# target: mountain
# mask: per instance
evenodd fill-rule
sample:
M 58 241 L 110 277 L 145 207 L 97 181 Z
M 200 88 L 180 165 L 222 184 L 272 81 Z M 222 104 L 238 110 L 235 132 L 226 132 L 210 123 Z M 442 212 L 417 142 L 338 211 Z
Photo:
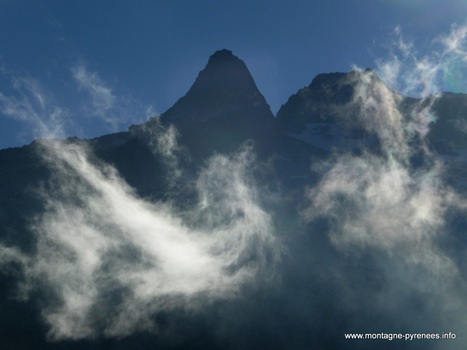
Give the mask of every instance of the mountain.
M 258 128 L 259 124 L 264 125 L 270 123 L 274 118 L 265 99 L 259 91 L 245 63 L 226 49 L 215 52 L 210 58 L 206 66 L 199 74 L 194 83 L 185 96 L 181 98 L 163 114 L 163 119 L 168 123 L 173 123 L 180 127 L 196 123 L 215 122 L 219 119 L 231 126 L 238 124 L 244 127 L 247 123 L 253 128 Z
M 130 131 L 137 134 L 143 130 L 150 130 L 154 124 L 160 122 L 165 125 L 173 124 L 181 133 L 182 143 L 194 151 L 200 152 L 204 157 L 214 151 L 225 152 L 230 152 L 236 149 L 240 143 L 250 138 L 259 142 L 258 146 L 265 150 L 270 146 L 261 144 L 274 136 L 275 119 L 263 95 L 259 92 L 253 79 L 244 62 L 232 54 L 232 52 L 224 49 L 216 52 L 210 57 L 206 66 L 199 74 L 190 90 L 170 108 L 159 117 L 153 119 L 141 126 L 133 126 Z
M 442 158 L 445 166 L 449 168 L 448 173 L 455 177 L 450 184 L 463 191 L 467 189 L 462 179 L 466 174 L 462 165 L 466 160 L 464 151 L 466 147 L 466 127 L 465 129 L 467 94 L 444 93 L 417 99 L 404 96 L 388 87 L 373 70 L 368 69 L 362 72 L 319 74 L 310 85 L 298 91 L 278 110 L 277 119 L 282 131 L 295 138 L 328 153 L 333 151 L 359 153 L 363 151 L 381 153 L 383 134 L 387 132 L 391 140 L 397 140 L 393 129 L 404 129 L 398 146 L 402 147 L 404 142 L 408 142 L 412 149 L 412 163 L 422 163 L 427 162 L 417 150 L 422 147 L 421 140 L 433 152 Z
M 374 96 L 380 100 L 381 96 L 375 96 L 382 93 L 388 95 L 389 100 L 401 100 L 401 95 L 387 87 L 373 71 L 368 69 L 363 72 L 356 71 L 345 73 L 320 74 L 314 78 L 310 85 L 300 90 L 289 98 L 289 100 L 278 110 L 277 119 L 283 130 L 293 137 L 328 152 L 335 148 L 341 151 L 358 151 L 369 147 L 375 150 L 379 148 L 377 135 L 367 128 L 367 124 L 359 120 L 359 116 L 365 115 L 369 111 L 364 111 L 365 107 L 361 99 L 368 96 L 357 96 L 361 93 Z M 376 109 L 372 113 L 379 113 Z
M 2 349 L 153 349 L 355 349 L 437 349 L 463 349 L 467 309 L 466 199 L 467 187 L 467 94 L 444 93 L 420 98 L 407 97 L 387 86 L 373 70 L 320 74 L 290 97 L 274 116 L 244 62 L 226 49 L 214 53 L 185 96 L 162 114 L 122 132 L 91 139 L 37 140 L 25 147 L 0 150 L 0 344 Z M 457 340 L 348 340 L 344 333 L 375 334 L 438 334 L 457 333 Z

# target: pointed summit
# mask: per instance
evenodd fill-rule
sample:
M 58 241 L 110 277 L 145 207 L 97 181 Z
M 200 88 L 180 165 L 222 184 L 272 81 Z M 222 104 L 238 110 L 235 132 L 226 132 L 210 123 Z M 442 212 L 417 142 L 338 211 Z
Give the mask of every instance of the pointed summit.
M 210 58 L 206 66 L 199 74 L 189 91 L 170 108 L 157 119 L 153 119 L 142 125 L 133 127 L 132 132 L 138 133 L 138 130 L 150 130 L 153 123 L 172 124 L 180 131 L 184 143 L 195 152 L 205 155 L 215 151 L 228 152 L 235 150 L 246 140 L 253 140 L 258 148 L 266 148 L 264 140 L 270 139 L 275 127 L 275 119 L 265 99 L 258 89 L 245 63 L 228 50 L 224 49 L 214 53 Z
M 193 123 L 200 123 L 222 119 L 228 124 L 251 123 L 275 119 L 269 106 L 258 89 L 249 71 L 244 62 L 234 55 L 228 50 L 224 49 L 214 53 L 210 58 L 206 66 L 199 74 L 196 80 L 186 95 L 178 100 L 176 104 L 163 113 L 163 120 L 181 126 Z
M 230 62 L 232 64 L 243 65 L 242 69 L 245 70 L 246 68 L 242 60 L 241 60 L 237 57 L 233 55 L 232 51 L 226 49 L 222 49 L 217 51 L 212 55 L 210 57 L 207 65 L 206 68 L 213 68 L 220 65 L 224 65 L 229 63 Z
M 201 90 L 206 93 L 214 93 L 218 89 L 227 89 L 231 90 L 235 88 L 243 90 L 245 94 L 248 93 L 260 94 L 253 79 L 244 62 L 237 57 L 233 55 L 231 51 L 224 49 L 215 52 L 210 58 L 204 70 L 200 72 L 198 77 L 189 92 L 189 93 L 197 90 Z

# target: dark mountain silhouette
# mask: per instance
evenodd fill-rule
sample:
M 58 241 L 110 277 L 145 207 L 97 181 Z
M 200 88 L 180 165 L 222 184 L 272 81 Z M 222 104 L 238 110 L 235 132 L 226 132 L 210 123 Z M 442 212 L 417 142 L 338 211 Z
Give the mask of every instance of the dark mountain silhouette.
M 96 321 L 94 337 L 54 342 L 47 338 L 48 327 L 43 318 L 44 305 L 55 295 L 43 285 L 26 300 L 17 299 L 17 282 L 25 278 L 19 263 L 0 257 L 0 349 L 266 349 L 353 349 L 430 348 L 439 343 L 349 341 L 344 339 L 344 332 L 377 332 L 408 333 L 454 331 L 459 315 L 441 309 L 445 295 L 431 290 L 427 281 L 433 275 L 422 269 L 425 261 L 417 261 L 414 268 L 407 269 L 398 254 L 403 251 L 412 254 L 410 247 L 387 253 L 388 243 L 366 252 L 361 248 L 374 244 L 378 237 L 359 246 L 358 254 L 336 248 L 337 227 L 362 207 L 368 211 L 381 206 L 378 195 L 398 190 L 396 180 L 389 189 L 373 189 L 367 182 L 379 182 L 381 173 L 389 169 L 413 180 L 403 186 L 408 203 L 427 191 L 448 199 L 434 204 L 443 215 L 443 225 L 426 219 L 430 243 L 419 249 L 435 246 L 439 264 L 455 265 L 451 272 L 456 276 L 452 294 L 465 292 L 465 230 L 467 222 L 461 209 L 454 207 L 455 195 L 463 196 L 467 189 L 467 95 L 446 93 L 421 99 L 410 98 L 389 89 L 374 71 L 320 74 L 309 85 L 290 97 L 275 117 L 243 61 L 225 49 L 213 54 L 187 93 L 165 112 L 140 125 L 132 125 L 129 130 L 89 140 L 74 138 L 58 141 L 63 149 L 76 144 L 89 151 L 90 163 L 99 168 L 110 163 L 141 200 L 177 208 L 182 220 L 188 218 L 199 228 L 203 219 L 192 220 L 192 209 L 206 210 L 195 188 L 201 171 L 213 156 L 234 157 L 241 149 L 250 148 L 253 155 L 248 168 L 252 176 L 246 182 L 255 189 L 251 197 L 271 216 L 271 227 L 285 249 L 277 267 L 278 282 L 266 283 L 260 277 L 250 287 L 238 287 L 237 296 L 207 304 L 197 311 L 181 307 L 155 313 L 152 318 L 156 331 L 145 329 L 114 337 L 102 331 L 105 326 Z M 37 250 L 36 224 L 49 204 L 40 193 L 53 192 L 60 183 L 53 158 L 43 157 L 51 140 L 37 140 L 27 146 L 0 150 L 0 243 L 31 255 Z M 332 203 L 343 203 L 344 210 L 309 220 L 310 198 L 321 182 L 331 178 L 340 180 L 325 188 L 332 194 Z M 332 168 L 340 161 L 344 164 L 363 164 L 361 173 L 352 179 L 363 178 L 354 194 L 358 195 L 371 188 L 368 204 L 361 199 L 351 202 L 340 185 L 352 169 Z M 111 289 L 102 300 L 104 312 L 116 318 L 111 302 L 129 297 L 131 292 Z M 245 219 L 247 213 L 233 206 L 220 230 L 229 230 L 231 218 Z M 220 189 L 236 180 L 235 176 L 208 185 Z M 398 225 L 398 219 L 389 218 L 382 228 Z M 206 215 L 205 224 L 215 226 L 217 220 Z M 352 236 L 357 226 L 352 222 L 346 226 Z M 442 237 L 435 232 L 440 226 L 448 233 Z M 253 254 L 241 261 L 247 266 L 253 259 Z M 391 298 L 394 309 L 382 302 Z M 382 212 L 399 209 L 383 206 Z M 381 166 L 370 176 L 364 177 L 377 166 Z M 369 227 L 382 227 L 371 220 Z M 453 350 L 460 344 L 446 343 Z M 418 193 L 418 183 L 427 184 Z M 171 139 L 166 138 L 170 129 L 174 132 Z M 461 305 L 459 313 L 467 307 L 456 299 Z M 91 212 L 86 203 L 78 203 Z M 112 172 L 103 172 L 111 179 Z
M 240 143 L 248 139 L 254 139 L 259 147 L 265 152 L 270 146 L 269 139 L 274 138 L 274 117 L 263 95 L 259 92 L 253 79 L 244 62 L 232 54 L 232 52 L 224 49 L 216 52 L 210 58 L 207 65 L 199 74 L 196 80 L 185 96 L 181 98 L 170 108 L 159 117 L 139 126 L 132 127 L 130 131 L 136 133 L 146 130 L 151 130 L 154 123 L 173 124 L 181 132 L 182 142 L 194 152 L 204 156 L 216 151 L 223 152 L 230 152 L 236 149 Z
M 274 117 L 265 99 L 258 90 L 254 81 L 244 62 L 232 54 L 232 52 L 224 49 L 216 52 L 210 57 L 206 66 L 199 74 L 196 80 L 185 96 L 181 98 L 163 114 L 163 118 L 166 122 L 175 124 L 180 127 L 194 123 L 215 122 L 217 118 L 222 120 L 230 126 L 240 124 L 245 130 L 245 123 L 254 128 L 258 128 L 258 124 L 264 125 L 270 123 Z

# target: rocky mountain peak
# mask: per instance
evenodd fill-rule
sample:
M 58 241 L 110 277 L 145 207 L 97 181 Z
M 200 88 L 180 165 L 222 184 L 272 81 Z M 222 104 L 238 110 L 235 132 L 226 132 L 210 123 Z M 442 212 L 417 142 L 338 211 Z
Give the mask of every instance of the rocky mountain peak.
M 224 65 L 229 62 L 235 64 L 241 64 L 244 62 L 234 55 L 233 55 L 232 51 L 226 49 L 222 49 L 217 51 L 209 57 L 208 63 L 206 67 L 207 68 L 212 68 L 216 66 L 217 65 Z
M 244 62 L 234 55 L 228 50 L 224 49 L 214 53 L 210 58 L 206 66 L 199 74 L 194 83 L 185 96 L 179 99 L 176 104 L 166 111 L 163 115 L 163 120 L 180 125 L 203 122 L 219 118 L 223 119 L 228 118 L 246 121 L 250 118 L 274 119 L 269 106 L 263 96 L 259 91 L 249 71 Z
M 242 90 L 245 94 L 250 93 L 255 93 L 258 91 L 255 83 L 249 71 L 244 62 L 237 57 L 233 55 L 231 51 L 224 49 L 216 52 L 210 57 L 206 66 L 199 74 L 195 82 L 187 94 L 193 94 L 202 93 L 207 94 L 222 93 L 227 88 L 231 93 L 233 89 L 238 89 L 237 94 Z
M 139 127 L 133 127 L 132 132 L 151 129 L 152 123 L 173 124 L 189 140 L 185 142 L 193 149 L 218 150 L 232 149 L 248 139 L 263 139 L 267 133 L 271 134 L 275 124 L 275 119 L 265 99 L 258 89 L 254 80 L 244 62 L 228 50 L 224 49 L 218 51 L 211 55 L 206 66 L 200 73 L 186 95 L 182 97 L 156 120 L 151 120 Z

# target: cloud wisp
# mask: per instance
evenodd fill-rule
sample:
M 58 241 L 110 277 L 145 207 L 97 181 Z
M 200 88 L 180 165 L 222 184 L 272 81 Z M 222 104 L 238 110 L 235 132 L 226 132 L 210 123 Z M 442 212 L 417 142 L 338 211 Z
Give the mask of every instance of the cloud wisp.
M 140 123 L 144 122 L 150 117 L 155 117 L 154 108 L 150 105 L 146 106 L 128 95 L 117 94 L 112 87 L 101 78 L 98 73 L 88 69 L 84 63 L 75 64 L 71 69 L 72 77 L 77 84 L 79 91 L 83 91 L 91 101 L 91 103 L 83 103 L 82 108 L 83 114 L 88 117 L 97 117 L 108 125 L 112 131 L 117 131 L 123 124 L 126 128 L 130 123 Z
M 182 168 L 181 164 L 182 160 L 189 160 L 189 156 L 187 151 L 183 145 L 179 141 L 179 132 L 174 125 L 164 126 L 161 122 L 159 117 L 152 117 L 148 123 L 138 125 L 138 128 L 130 128 L 130 133 L 139 138 L 144 140 L 153 154 L 164 162 L 167 167 L 168 173 L 168 177 L 172 183 L 182 176 Z
M 80 89 L 84 90 L 89 94 L 92 99 L 93 109 L 90 111 L 95 115 L 110 123 L 114 122 L 107 113 L 115 106 L 116 100 L 111 88 L 105 85 L 96 72 L 89 72 L 85 66 L 81 64 L 72 68 L 72 75 L 78 84 Z
M 326 228 L 327 237 L 337 256 L 350 265 L 360 264 L 357 274 L 344 265 L 336 268 L 336 283 L 349 290 L 338 303 L 345 311 L 358 309 L 362 316 L 353 320 L 357 327 L 370 327 L 368 320 L 378 316 L 379 322 L 386 327 L 400 327 L 405 330 L 414 329 L 451 327 L 460 331 L 467 325 L 465 295 L 466 286 L 463 258 L 466 249 L 461 245 L 451 246 L 454 238 L 464 234 L 452 225 L 453 215 L 465 216 L 467 201 L 460 192 L 448 184 L 446 171 L 450 168 L 432 146 L 428 137 L 437 120 L 433 107 L 442 94 L 429 95 L 440 83 L 440 73 L 447 59 L 454 59 L 454 54 L 462 55 L 466 30 L 455 29 L 442 40 L 446 48 L 441 54 L 417 59 L 413 45 L 401 42 L 399 46 L 407 56 L 379 63 L 379 71 L 384 73 L 382 81 L 373 71 L 360 70 L 348 75 L 354 91 L 351 101 L 336 114 L 342 118 L 337 123 L 362 129 L 378 142 L 365 142 L 359 152 L 336 152 L 326 161 L 313 167 L 320 176 L 320 180 L 306 191 L 308 206 L 303 212 L 305 222 L 318 229 Z M 418 99 L 405 97 L 387 86 L 383 80 L 388 77 L 393 87 L 402 82 L 404 92 L 421 92 L 426 97 Z M 406 60 L 411 60 L 416 68 L 407 75 Z M 443 344 L 448 348 L 458 348 L 460 344 Z M 364 275 L 370 269 L 374 277 Z M 405 315 L 411 315 L 407 321 L 401 321 Z M 321 225 L 323 219 L 327 225 Z
M 406 95 L 417 97 L 423 97 L 444 91 L 453 91 L 458 92 L 466 90 L 465 78 L 462 74 L 467 58 L 466 42 L 467 36 L 467 26 L 453 25 L 449 34 L 436 37 L 432 41 L 432 50 L 420 57 L 418 53 L 414 42 L 406 39 L 400 26 L 396 27 L 394 31 L 395 39 L 391 42 L 389 59 L 380 59 L 376 61 L 378 73 L 389 86 Z
M 456 267 L 449 257 L 436 247 L 435 240 L 443 233 L 447 209 L 454 207 L 459 208 L 465 207 L 465 203 L 443 180 L 443 163 L 429 149 L 425 142 L 424 138 L 433 119 L 430 113 L 431 100 L 416 103 L 409 114 L 403 114 L 400 107 L 403 100 L 401 96 L 389 88 L 371 72 L 360 71 L 357 75 L 354 98 L 346 108 L 354 110 L 357 105 L 356 117 L 360 126 L 370 133 L 377 136 L 380 144 L 381 152 L 376 154 L 370 149 L 365 150 L 358 156 L 349 154 L 337 155 L 317 186 L 308 190 L 308 197 L 313 205 L 306 210 L 305 218 L 309 221 L 321 216 L 327 217 L 332 223 L 331 240 L 339 249 L 355 251 L 369 249 L 378 249 L 392 255 L 396 255 L 410 263 L 420 264 L 437 273 L 456 274 Z M 423 159 L 423 166 L 413 166 L 416 158 Z
M 30 77 L 20 77 L 5 73 L 5 77 L 10 83 L 12 90 L 12 94 L 8 95 L 0 92 L 0 113 L 8 117 L 25 123 L 28 130 L 32 130 L 32 137 L 36 138 L 45 137 L 43 138 L 63 137 L 65 133 L 66 127 L 70 122 L 70 112 L 65 108 L 58 106 L 51 95 L 38 81 Z
M 94 161 L 85 146 L 61 141 L 43 141 L 45 158 L 53 171 L 54 188 L 43 192 L 46 210 L 35 222 L 33 229 L 38 238 L 36 255 L 29 257 L 11 248 L 1 247 L 8 261 L 16 261 L 24 267 L 24 280 L 20 288 L 25 295 L 35 285 L 41 285 L 53 295 L 42 312 L 43 317 L 50 326 L 50 339 L 82 339 L 102 335 L 120 337 L 137 331 L 157 329 L 153 317 L 157 312 L 177 308 L 195 309 L 211 300 L 237 297 L 245 283 L 254 284 L 260 272 L 265 272 L 279 256 L 270 217 L 257 203 L 254 190 L 249 184 L 248 168 L 252 160 L 251 150 L 244 149 L 231 156 L 218 155 L 211 158 L 200 174 L 196 184 L 200 202 L 182 217 L 169 205 L 148 202 L 138 197 L 111 166 Z
M 118 131 L 134 123 L 141 123 L 156 115 L 153 107 L 142 103 L 127 93 L 119 93 L 112 87 L 100 78 L 99 73 L 89 71 L 84 64 L 76 64 L 70 70 L 70 77 L 75 84 L 63 84 L 63 93 L 71 95 L 70 106 L 65 106 L 57 101 L 54 93 L 38 80 L 30 76 L 13 72 L 2 66 L 0 76 L 4 81 L 4 91 L 0 91 L 0 114 L 24 124 L 24 131 L 20 138 L 26 140 L 41 138 L 63 138 L 69 136 L 79 136 L 85 138 L 95 134 L 95 129 L 110 132 Z M 84 130 L 87 126 L 77 124 L 77 120 L 81 120 L 86 116 L 92 130 Z M 67 86 L 73 86 L 73 91 L 66 90 Z M 76 89 L 82 93 L 77 95 Z
M 154 317 L 159 312 L 176 309 L 195 310 L 211 301 L 238 297 L 245 285 L 255 285 L 262 276 L 271 276 L 270 271 L 280 255 L 270 215 L 261 208 L 250 172 L 254 159 L 252 148 L 245 146 L 234 155 L 216 155 L 210 158 L 195 179 L 191 179 L 199 200 L 181 212 L 169 203 L 155 203 L 141 198 L 119 175 L 116 169 L 95 157 L 87 142 L 78 140 L 44 140 L 37 143 L 39 154 L 53 175 L 39 192 L 44 204 L 43 212 L 34 219 L 31 229 L 38 241 L 34 254 L 28 255 L 17 248 L 0 245 L 1 267 L 14 262 L 23 268 L 23 277 L 19 285 L 19 297 L 27 299 L 35 290 L 49 295 L 42 305 L 41 315 L 49 327 L 49 338 L 53 340 L 92 338 L 96 336 L 120 337 L 144 330 L 158 330 Z M 36 80 L 14 77 L 10 79 L 16 96 L 0 95 L 0 106 L 3 114 L 28 123 L 36 138 L 63 138 L 66 134 L 65 125 L 71 113 L 57 106 L 52 96 Z M 92 103 L 84 110 L 115 128 L 141 112 L 141 105 L 130 98 L 126 99 L 116 95 L 95 72 L 90 72 L 83 64 L 72 68 L 72 75 L 82 91 L 90 96 Z M 171 177 L 178 178 L 182 173 L 179 159 L 184 157 L 184 149 L 178 142 L 178 132 L 173 126 L 163 127 L 159 124 L 150 130 L 148 146 L 167 167 Z M 152 113 L 150 106 L 146 111 Z
M 335 245 L 343 249 L 358 248 L 376 248 L 402 257 L 408 261 L 454 273 L 456 269 L 454 263 L 436 247 L 435 238 L 443 233 L 446 211 L 450 208 L 465 208 L 465 202 L 443 180 L 443 161 L 427 146 L 426 139 L 431 124 L 437 120 L 431 109 L 437 96 L 416 100 L 410 100 L 391 89 L 371 71 L 359 71 L 350 77 L 354 92 L 353 99 L 342 108 L 341 115 L 352 113 L 357 125 L 378 138 L 380 151 L 376 155 L 374 149 L 364 149 L 361 155 L 357 156 L 349 154 L 337 155 L 317 186 L 309 190 L 308 197 L 313 203 L 304 216 L 310 221 L 321 215 L 330 218 L 334 225 L 330 236 Z M 446 49 L 436 62 L 429 62 L 426 57 L 416 63 L 417 69 L 404 82 L 406 91 L 414 91 L 422 82 L 425 90 L 427 81 L 435 81 L 443 59 L 452 53 L 462 53 L 460 46 L 464 41 L 466 31 L 457 28 L 442 40 Z M 401 61 L 397 58 L 385 63 L 379 62 L 383 76 L 394 82 L 404 78 Z M 413 45 L 399 41 L 399 48 L 414 60 Z

